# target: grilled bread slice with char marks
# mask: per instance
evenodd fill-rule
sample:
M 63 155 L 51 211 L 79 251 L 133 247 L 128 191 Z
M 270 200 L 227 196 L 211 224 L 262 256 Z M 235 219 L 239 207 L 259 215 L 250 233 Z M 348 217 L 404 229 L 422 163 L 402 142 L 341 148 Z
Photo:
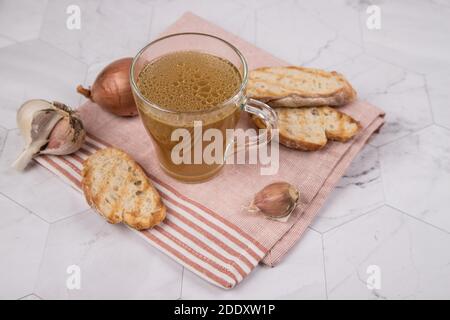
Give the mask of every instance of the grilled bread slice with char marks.
M 286 66 L 284 67 L 266 67 L 255 69 L 250 72 L 247 90 L 247 95 L 258 100 L 265 102 L 273 107 L 308 107 L 328 105 L 329 106 L 342 106 L 356 99 L 356 93 L 348 81 L 340 74 L 334 71 L 330 72 L 317 69 L 294 66 Z
M 82 172 L 82 188 L 86 199 L 90 206 L 92 207 L 109 222 L 114 224 L 122 222 L 137 230 L 141 230 L 150 228 L 164 220 L 166 213 L 166 209 L 162 202 L 158 193 L 140 166 L 126 153 L 116 148 L 106 148 L 98 151 L 85 160 Z
M 351 117 L 333 108 L 322 106 L 323 107 L 300 108 L 274 108 L 278 116 L 279 138 L 281 144 L 291 148 L 307 151 L 312 151 L 320 149 L 326 145 L 328 140 L 333 140 L 342 142 L 346 142 L 356 135 L 360 128 L 359 123 Z M 264 128 L 264 124 L 257 118 L 252 119 L 259 128 Z

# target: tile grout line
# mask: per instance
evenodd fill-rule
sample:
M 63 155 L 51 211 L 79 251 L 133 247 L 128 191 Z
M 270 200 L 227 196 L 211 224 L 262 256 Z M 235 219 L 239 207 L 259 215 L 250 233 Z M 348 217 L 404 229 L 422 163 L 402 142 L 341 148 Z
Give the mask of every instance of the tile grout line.
M 47 233 L 40 260 L 38 269 L 37 270 L 36 277 L 34 281 L 33 288 L 33 292 L 36 292 L 43 264 L 44 260 L 45 252 L 46 252 L 48 243 L 51 225 L 48 225 L 48 228 Z
M 43 222 L 49 225 L 51 224 L 51 223 L 40 216 L 33 211 L 28 208 L 14 199 L 0 191 L 0 195 L 4 197 L 12 202 L 23 209 L 25 209 L 29 214 L 33 215 Z
M 382 204 L 370 209 L 366 212 L 365 212 L 351 220 L 344 222 L 331 228 L 327 230 L 320 234 L 324 235 L 331 231 L 335 230 L 345 225 L 353 222 L 365 216 L 370 214 L 386 205 L 386 203 L 382 203 Z
M 361 45 L 362 48 L 364 53 L 366 53 L 365 43 L 364 36 L 363 27 L 362 10 L 359 8 L 358 7 L 357 14 L 358 12 L 358 17 L 359 33 Z
M 42 221 L 50 225 L 63 221 L 90 211 L 93 208 L 90 208 L 77 212 L 66 217 L 61 218 L 54 221 L 48 221 L 44 218 L 39 215 L 35 212 L 19 202 L 7 195 L 1 191 L 0 190 L 0 195 L 4 197 L 23 209 L 24 209 L 29 213 L 35 216 Z
M 380 152 L 379 147 L 376 147 L 375 149 L 377 157 L 377 162 L 379 167 L 380 173 L 381 186 L 383 195 L 383 203 L 386 204 L 386 192 L 384 182 L 384 177 L 381 163 L 380 156 Z
M 183 288 L 184 276 L 185 268 L 183 265 L 182 270 L 181 279 L 180 292 L 178 300 L 182 300 L 183 292 Z
M 419 218 L 403 210 L 399 209 L 396 207 L 390 204 L 386 203 L 386 206 L 392 209 L 417 221 L 427 225 L 448 235 L 450 235 L 450 231 L 448 231 L 430 223 Z
M 365 53 L 372 58 L 378 60 L 378 61 L 389 65 L 403 70 L 403 71 L 417 75 L 423 75 L 423 73 L 415 70 L 408 67 L 403 66 L 393 62 L 389 61 L 374 54 L 366 51 Z M 384 48 L 378 44 L 374 43 L 371 43 L 377 47 Z
M 62 222 L 69 219 L 83 214 L 86 213 L 91 212 L 89 211 L 93 210 L 92 208 L 88 208 L 88 209 L 77 212 L 69 216 L 63 217 L 54 221 L 48 223 L 51 225 Z
M 155 10 L 155 6 L 152 5 L 150 8 L 151 8 L 150 19 L 149 27 L 148 30 L 147 37 L 146 41 L 150 41 L 151 39 L 153 27 L 154 14 Z
M 422 76 L 424 83 L 424 87 L 426 94 L 429 107 L 429 109 L 431 113 L 433 123 L 436 124 L 435 114 L 434 113 L 433 106 L 432 104 L 430 95 L 429 90 L 428 82 L 425 74 L 422 75 Z
M 48 11 L 49 7 L 49 3 L 50 2 L 46 1 L 44 9 L 44 12 L 41 18 L 41 21 L 39 27 L 37 39 L 40 39 L 41 37 L 42 29 L 47 16 Z
M 7 47 L 8 46 L 17 44 L 21 42 L 22 41 L 19 41 L 15 39 L 0 32 L 0 36 L 12 42 L 14 42 L 6 46 Z M 1 47 L 4 48 L 5 48 L 5 47 Z
M 403 136 L 399 137 L 396 138 L 390 141 L 383 143 L 379 145 L 369 143 L 369 145 L 375 148 L 382 148 L 386 146 L 390 145 L 401 140 L 405 138 L 407 138 L 415 134 L 418 134 L 422 132 L 432 126 L 437 124 L 431 122 L 433 123 L 431 123 L 420 128 L 416 130 L 409 132 Z
M 31 293 L 40 299 L 42 300 L 46 300 L 44 299 L 39 295 L 35 293 Z
M 2 143 L 0 147 L 0 156 L 2 156 L 4 149 L 6 145 L 6 142 L 8 138 L 10 132 L 11 131 L 7 129 L 6 132 L 4 139 L 4 141 Z
M 440 124 L 437 123 L 433 124 L 437 127 L 438 127 L 447 131 L 450 131 L 450 128 L 448 128 Z
M 381 207 L 385 204 L 385 200 L 384 189 L 382 189 L 382 200 L 378 201 L 366 208 L 362 209 L 350 219 L 346 221 L 344 221 L 339 224 L 323 230 L 318 229 L 313 225 L 308 226 L 308 228 L 317 232 L 321 234 L 324 234 L 328 232 L 346 224 L 360 217 L 361 216 L 366 214 Z M 383 179 L 382 178 L 382 174 L 380 166 L 379 156 L 378 152 L 378 148 L 367 144 L 364 148 L 372 148 L 375 153 L 376 157 L 376 162 L 374 167 L 376 168 L 378 166 L 379 170 L 379 174 L 375 180 L 382 180 L 375 183 L 382 183 Z M 338 189 L 336 185 L 332 190 Z M 383 188 L 383 185 L 380 186 Z M 319 214 L 320 216 L 320 211 Z
M 25 298 L 33 295 L 37 297 L 38 299 L 43 300 L 45 299 L 43 299 L 38 295 L 33 292 L 33 293 L 28 294 L 16 299 L 17 300 L 23 300 Z
M 55 50 L 59 51 L 67 57 L 68 57 L 82 64 L 87 68 L 89 68 L 89 63 L 86 62 L 77 57 L 76 57 L 70 53 L 66 52 L 66 51 L 59 48 L 50 42 L 40 37 L 34 40 L 36 40 L 41 41 Z M 95 61 L 92 64 L 98 63 Z
M 328 292 L 327 275 L 326 271 L 325 254 L 324 237 L 324 236 L 325 235 L 321 234 L 322 249 L 323 267 L 323 272 L 325 283 L 325 292 L 326 300 L 329 300 Z
M 375 206 L 370 208 L 366 210 L 362 210 L 359 215 L 356 216 L 350 219 L 330 228 L 323 231 L 317 229 L 313 226 L 311 225 L 307 228 L 317 232 L 322 235 L 328 232 L 346 224 L 370 212 L 380 208 L 384 205 L 386 204 L 386 200 L 384 187 L 383 182 L 383 177 L 381 167 L 381 163 L 379 157 L 379 152 L 378 147 L 373 147 L 375 146 L 367 145 L 372 148 L 373 148 L 376 153 L 376 161 L 378 165 L 380 173 L 379 176 L 380 177 L 383 196 L 383 201 L 378 203 L 374 204 Z
M 21 300 L 29 296 L 33 295 L 33 293 L 28 293 L 30 294 L 27 294 L 16 299 L 17 300 Z
M 321 235 L 322 235 L 322 232 L 317 229 L 311 225 L 310 225 L 306 228 L 309 229 L 318 233 Z

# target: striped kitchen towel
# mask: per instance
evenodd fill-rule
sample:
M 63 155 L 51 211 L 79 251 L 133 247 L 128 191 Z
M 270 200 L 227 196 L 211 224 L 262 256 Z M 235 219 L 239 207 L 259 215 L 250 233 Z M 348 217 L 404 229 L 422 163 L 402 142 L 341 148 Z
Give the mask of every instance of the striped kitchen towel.
M 214 284 L 224 288 L 231 288 L 243 280 L 260 262 L 270 266 L 276 265 L 297 242 L 322 207 L 327 197 L 353 159 L 365 144 L 367 140 L 383 123 L 383 111 L 363 101 L 358 101 L 339 109 L 361 122 L 362 130 L 353 140 L 346 143 L 331 142 L 322 150 L 314 152 L 301 152 L 283 147 L 279 151 L 280 160 L 278 173 L 270 176 L 261 176 L 259 165 L 226 165 L 219 175 L 208 181 L 197 184 L 185 184 L 167 176 L 159 166 L 152 143 L 138 117 L 130 118 L 117 117 L 104 111 L 93 102 L 89 101 L 77 109 L 88 133 L 87 141 L 79 151 L 72 155 L 58 157 L 49 155 L 37 157 L 36 161 L 62 178 L 80 191 L 80 174 L 83 160 L 98 149 L 111 145 L 120 148 L 132 156 L 144 169 L 161 195 L 168 210 L 166 220 L 155 228 L 137 233 L 152 245 L 171 257 L 188 269 Z M 300 203 L 286 223 L 267 219 L 257 215 L 246 214 L 242 208 L 248 205 L 256 192 L 269 183 L 280 180 L 289 182 L 297 186 L 300 192 Z M 250 69 L 262 66 L 272 66 L 286 64 L 280 60 L 216 26 L 188 12 L 164 33 L 170 33 L 190 31 L 209 33 L 220 37 L 234 44 L 247 58 Z M 243 115 L 240 125 L 245 128 L 251 126 L 251 122 Z
M 157 248 L 200 276 L 215 284 L 229 289 L 244 279 L 266 254 L 268 250 L 247 234 L 211 210 L 182 195 L 169 185 L 146 172 L 150 179 L 160 194 L 167 209 L 167 218 L 159 225 L 152 229 L 144 231 L 133 230 Z M 45 155 L 35 158 L 37 162 L 62 178 L 73 187 L 81 192 L 81 172 L 84 160 L 95 151 L 110 145 L 89 134 L 82 148 L 74 154 L 66 156 L 59 156 Z

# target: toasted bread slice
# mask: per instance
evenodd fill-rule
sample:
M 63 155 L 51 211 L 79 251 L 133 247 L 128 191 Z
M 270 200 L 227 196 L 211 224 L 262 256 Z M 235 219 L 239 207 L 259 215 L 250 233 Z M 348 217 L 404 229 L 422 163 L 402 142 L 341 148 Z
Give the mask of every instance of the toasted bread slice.
M 278 116 L 279 135 L 280 143 L 291 148 L 307 151 L 312 151 L 320 149 L 326 145 L 328 140 L 334 140 L 344 142 L 348 141 L 359 131 L 360 127 L 359 123 L 351 117 L 335 109 L 325 106 L 320 107 L 302 108 L 275 108 Z M 259 128 L 263 128 L 264 124 L 257 118 L 252 118 Z
M 266 103 L 273 107 L 307 107 L 328 105 L 329 106 L 342 106 L 356 99 L 356 93 L 348 81 L 340 74 L 334 71 L 330 72 L 316 69 L 293 66 L 285 67 L 265 67 L 254 70 L 250 72 L 247 90 L 248 96 L 257 99 Z
M 113 148 L 106 148 L 98 151 L 85 160 L 82 172 L 82 188 L 86 199 L 90 206 L 92 207 L 109 222 L 114 224 L 122 222 L 138 230 L 148 229 L 164 220 L 166 213 L 166 209 L 162 202 L 158 193 L 149 180 L 140 166 L 128 155 L 123 151 Z

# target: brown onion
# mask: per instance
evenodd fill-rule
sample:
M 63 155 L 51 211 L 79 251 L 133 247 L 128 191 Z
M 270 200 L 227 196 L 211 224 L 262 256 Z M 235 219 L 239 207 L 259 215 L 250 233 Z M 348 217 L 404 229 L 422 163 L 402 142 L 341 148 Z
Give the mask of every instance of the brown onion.
M 133 97 L 130 84 L 129 73 L 132 61 L 132 58 L 123 58 L 113 62 L 104 68 L 98 75 L 91 88 L 87 89 L 80 85 L 76 88 L 78 92 L 99 105 L 107 111 L 119 116 L 135 116 L 138 112 Z

